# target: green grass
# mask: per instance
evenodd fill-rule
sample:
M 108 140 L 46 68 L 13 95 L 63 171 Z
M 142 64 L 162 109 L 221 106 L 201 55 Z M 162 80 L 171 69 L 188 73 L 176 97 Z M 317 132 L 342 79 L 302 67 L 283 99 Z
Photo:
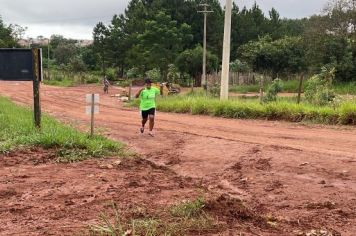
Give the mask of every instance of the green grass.
M 351 95 L 356 95 L 356 82 L 352 82 L 348 83 L 334 83 L 333 88 L 337 94 L 344 95 L 348 94 Z M 254 84 L 256 85 L 247 85 L 233 86 L 230 88 L 230 92 L 240 93 L 244 94 L 249 93 L 258 93 L 260 88 L 258 84 Z M 287 81 L 283 81 L 283 88 L 282 92 L 285 93 L 296 93 L 298 92 L 299 82 L 298 80 L 289 80 Z M 264 86 L 264 90 L 265 92 L 270 84 L 265 84 Z M 304 90 L 306 84 L 304 80 L 302 92 Z
M 69 126 L 63 124 L 46 115 L 42 116 L 42 128 L 40 131 L 33 127 L 33 114 L 31 110 L 23 107 L 17 106 L 6 98 L 0 97 L 0 153 L 5 153 L 17 149 L 24 149 L 30 147 L 40 147 L 46 149 L 54 149 L 59 162 L 71 162 L 83 160 L 92 157 L 97 158 L 107 156 L 124 155 L 124 145 L 107 139 L 101 136 L 96 136 L 90 139 L 87 134 L 80 132 Z
M 343 94 L 356 95 L 356 82 L 351 82 L 349 83 L 342 83 L 336 84 L 334 85 L 334 89 L 337 94 Z
M 160 98 L 157 103 L 157 108 L 159 111 L 180 113 L 189 113 L 195 115 L 206 115 L 229 118 L 244 119 L 254 119 L 277 120 L 281 120 L 295 122 L 309 122 L 327 124 L 356 125 L 356 103 L 353 101 L 344 102 L 335 107 L 327 106 L 322 107 L 304 103 L 298 104 L 294 103 L 295 98 L 284 98 L 274 102 L 264 104 L 260 104 L 257 99 L 237 99 L 226 101 L 221 101 L 218 99 L 201 96 L 168 96 L 170 97 Z M 139 101 L 135 100 L 132 105 L 137 106 Z
M 253 84 L 255 85 L 245 85 L 233 86 L 230 88 L 230 92 L 240 93 L 244 94 L 249 93 L 258 93 L 260 88 L 261 87 L 257 84 Z M 282 92 L 287 93 L 296 93 L 298 92 L 299 82 L 298 80 L 289 80 L 287 81 L 283 81 L 283 88 Z M 268 88 L 269 85 L 270 87 L 270 83 L 266 83 L 263 88 L 265 92 Z M 303 90 L 305 85 L 304 83 Z
M 202 214 L 203 214 L 203 209 L 205 205 L 205 203 L 204 199 L 200 198 L 198 198 L 192 201 L 191 200 L 182 202 L 171 207 L 170 211 L 173 216 L 178 217 L 182 217 L 191 218 L 196 217 Z
M 207 214 L 204 210 L 205 202 L 200 198 L 195 200 L 182 202 L 163 210 L 163 212 L 157 212 L 156 216 L 141 218 L 135 218 L 128 220 L 124 218 L 114 203 L 112 207 L 112 212 L 100 214 L 98 223 L 96 224 L 89 225 L 89 235 L 107 235 L 118 236 L 125 235 L 125 233 L 130 232 L 130 235 L 136 236 L 141 235 L 153 236 L 157 235 L 189 235 L 189 232 L 193 232 L 203 236 L 205 232 L 216 230 L 216 226 L 212 217 Z
M 50 71 L 50 79 L 49 79 L 45 76 L 43 83 L 47 85 L 50 85 L 64 87 L 69 87 L 81 84 L 86 84 L 99 83 L 103 77 L 95 73 L 91 72 L 71 73 L 63 72 L 59 70 L 55 69 L 54 69 Z

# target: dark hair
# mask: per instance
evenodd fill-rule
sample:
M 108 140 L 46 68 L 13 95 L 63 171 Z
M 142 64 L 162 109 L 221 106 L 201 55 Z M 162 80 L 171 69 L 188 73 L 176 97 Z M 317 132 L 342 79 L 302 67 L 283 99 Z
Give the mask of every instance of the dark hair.
M 151 80 L 147 78 L 146 80 L 145 78 L 145 84 L 151 84 L 153 82 Z

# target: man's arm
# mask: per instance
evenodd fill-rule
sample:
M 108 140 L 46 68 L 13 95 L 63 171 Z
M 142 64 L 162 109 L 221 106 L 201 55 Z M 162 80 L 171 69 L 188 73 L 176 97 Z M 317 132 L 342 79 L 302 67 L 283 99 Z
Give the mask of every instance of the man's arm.
M 141 88 L 136 94 L 135 97 L 138 98 L 139 98 L 141 93 L 144 89 L 145 88 Z

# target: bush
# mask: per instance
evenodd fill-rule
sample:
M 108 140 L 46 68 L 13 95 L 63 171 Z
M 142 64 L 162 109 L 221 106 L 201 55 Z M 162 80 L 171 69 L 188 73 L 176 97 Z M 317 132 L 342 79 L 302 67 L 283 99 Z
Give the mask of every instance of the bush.
M 108 68 L 106 71 L 106 75 L 108 80 L 113 81 L 117 80 L 116 70 L 113 68 Z
M 335 97 L 335 94 L 326 81 L 322 79 L 318 76 L 313 76 L 312 78 L 308 80 L 305 91 L 305 97 L 307 101 L 313 104 L 320 105 L 326 105 L 333 101 Z
M 126 72 L 126 74 L 129 79 L 142 78 L 143 76 L 139 69 L 136 67 L 134 67 L 130 69 Z
M 328 67 L 326 66 L 321 69 L 321 73 L 313 76 L 307 83 L 305 90 L 305 96 L 308 102 L 318 105 L 326 105 L 333 102 L 335 98 L 335 94 L 333 90 L 331 89 L 332 83 L 335 73 L 335 68 L 333 67 Z
M 170 64 L 168 67 L 168 71 L 167 76 L 168 82 L 175 83 L 176 83 L 179 78 L 179 73 L 177 68 L 174 64 Z
M 159 69 L 155 68 L 154 69 L 147 71 L 146 74 L 149 79 L 155 82 L 157 82 L 161 80 L 161 74 Z
M 267 90 L 266 96 L 264 98 L 264 102 L 269 102 L 278 100 L 277 99 L 277 94 L 283 90 L 283 84 L 281 80 L 279 79 L 275 79 L 272 83 Z

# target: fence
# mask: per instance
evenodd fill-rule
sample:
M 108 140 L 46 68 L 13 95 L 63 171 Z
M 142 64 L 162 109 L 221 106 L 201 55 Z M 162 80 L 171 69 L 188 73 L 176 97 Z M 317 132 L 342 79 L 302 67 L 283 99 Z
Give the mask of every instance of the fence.
M 234 85 L 249 85 L 258 83 L 262 75 L 257 74 L 252 72 L 244 73 L 234 72 L 230 72 L 229 77 L 229 84 L 233 86 Z M 221 72 L 217 72 L 219 73 L 212 73 L 207 75 L 207 79 L 209 84 L 212 85 L 218 85 L 220 84 L 221 76 Z M 271 80 L 271 78 L 266 76 L 264 79 L 265 83 Z

